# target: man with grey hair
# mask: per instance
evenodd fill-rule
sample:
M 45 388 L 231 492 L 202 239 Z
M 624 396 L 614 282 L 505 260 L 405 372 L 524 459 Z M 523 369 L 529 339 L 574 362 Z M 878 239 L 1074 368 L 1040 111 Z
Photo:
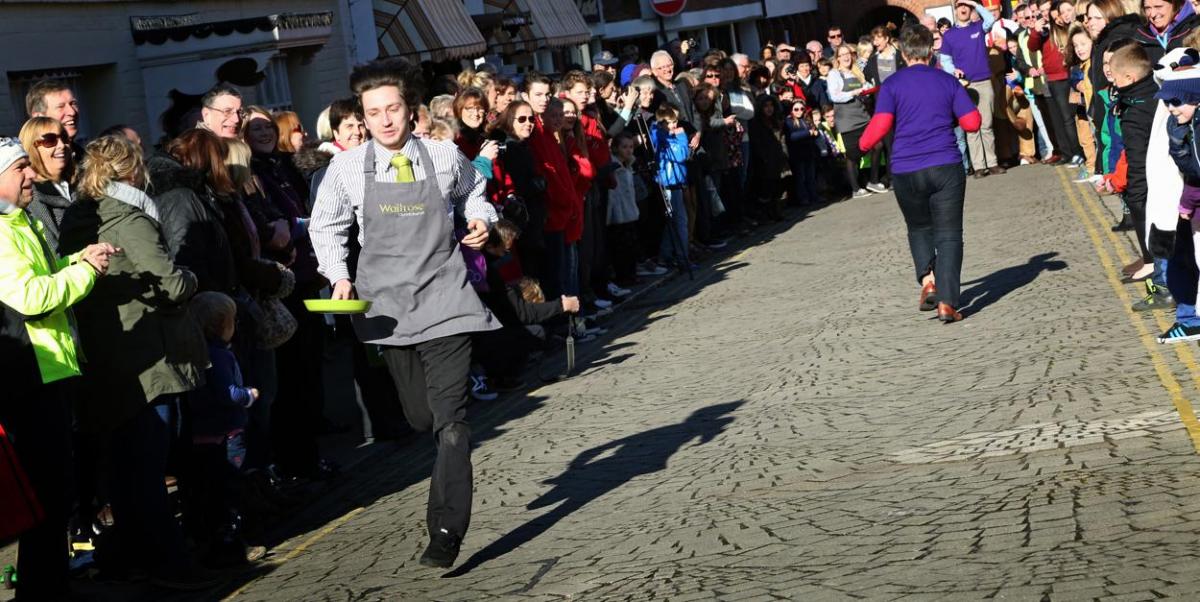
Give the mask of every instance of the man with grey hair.
M 920 24 L 925 27 L 931 31 L 937 31 L 937 22 L 935 17 L 929 14 L 924 14 L 920 19 Z
M 824 45 L 820 42 L 816 40 L 811 40 L 805 45 L 805 49 L 809 54 L 815 71 L 816 63 L 823 57 Z
M 739 80 L 746 81 L 748 77 L 751 65 L 749 57 L 743 53 L 737 53 L 730 55 L 730 57 L 737 67 Z
M 692 99 L 692 92 L 686 80 L 674 81 L 675 63 L 670 53 L 664 50 L 659 50 L 652 55 L 650 63 L 657 89 L 667 101 L 680 110 L 681 121 L 685 123 L 685 129 L 689 129 L 689 137 L 695 132 L 695 111 Z M 698 136 L 693 136 L 698 146 Z

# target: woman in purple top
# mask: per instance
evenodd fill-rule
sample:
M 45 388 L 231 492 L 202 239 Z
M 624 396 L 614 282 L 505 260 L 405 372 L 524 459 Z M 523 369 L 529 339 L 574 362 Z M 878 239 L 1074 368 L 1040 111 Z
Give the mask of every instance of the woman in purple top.
M 918 281 L 922 286 L 919 305 L 922 311 L 937 309 L 937 319 L 947 323 L 962 320 L 962 315 L 957 310 L 963 249 L 962 220 L 965 189 L 965 176 L 954 130 L 957 125 L 969 133 L 980 129 L 980 113 L 956 78 L 929 64 L 932 57 L 933 35 L 926 27 L 909 26 L 900 33 L 900 51 L 907 66 L 884 82 L 877 97 L 875 114 L 859 142 L 859 148 L 865 151 L 875 146 L 895 127 L 892 163 L 894 189 L 908 228 L 908 238 Z

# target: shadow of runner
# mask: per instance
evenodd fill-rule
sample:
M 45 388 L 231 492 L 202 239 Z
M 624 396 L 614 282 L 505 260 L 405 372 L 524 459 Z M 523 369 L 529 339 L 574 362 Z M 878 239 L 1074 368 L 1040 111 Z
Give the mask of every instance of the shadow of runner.
M 653 429 L 632 435 L 589 449 L 579 454 L 562 474 L 544 482 L 555 485 L 553 489 L 528 504 L 527 509 L 538 509 L 562 502 L 550 512 L 530 520 L 479 551 L 458 568 L 448 573 L 443 577 L 458 577 L 533 540 L 551 528 L 558 522 L 593 501 L 609 493 L 638 476 L 654 473 L 664 469 L 669 458 L 690 442 L 698 438 L 699 446 L 710 442 L 735 420 L 730 414 L 745 402 L 737 401 L 709 406 L 696 410 L 683 422 Z
M 1030 284 L 1044 271 L 1059 271 L 1069 266 L 1065 261 L 1051 259 L 1059 255 L 1056 251 L 1032 256 L 1026 264 L 1012 266 L 998 270 L 982 278 L 963 283 L 963 285 L 974 285 L 960 294 L 960 311 L 974 314 L 995 303 L 1008 294 Z

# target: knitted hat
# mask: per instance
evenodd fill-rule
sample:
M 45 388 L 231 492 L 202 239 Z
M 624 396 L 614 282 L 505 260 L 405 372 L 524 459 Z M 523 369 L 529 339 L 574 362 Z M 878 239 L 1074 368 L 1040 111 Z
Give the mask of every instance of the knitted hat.
M 621 70 L 620 77 L 620 86 L 627 86 L 632 81 L 634 74 L 638 68 L 637 64 L 632 63 L 627 65 Z
M 7 170 L 12 164 L 21 159 L 27 157 L 27 153 L 15 138 L 4 137 L 0 137 L 0 172 Z
M 1174 104 L 1200 104 L 1200 53 L 1191 48 L 1180 48 L 1172 51 L 1162 58 L 1155 67 L 1155 76 L 1160 82 L 1160 90 L 1156 93 L 1155 98 Z

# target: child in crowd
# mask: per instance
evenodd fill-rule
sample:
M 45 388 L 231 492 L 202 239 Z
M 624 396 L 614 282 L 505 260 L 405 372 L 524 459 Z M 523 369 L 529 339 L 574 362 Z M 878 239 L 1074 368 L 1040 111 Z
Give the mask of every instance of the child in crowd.
M 679 109 L 668 103 L 663 103 L 656 112 L 656 122 L 651 135 L 658 165 L 657 182 L 668 196 L 673 216 L 665 225 L 660 251 L 662 262 L 682 267 L 688 266 L 688 235 L 687 214 L 684 202 L 684 189 L 687 185 L 687 162 L 690 156 L 687 133 L 681 124 Z
M 821 105 L 819 113 L 814 113 L 817 137 L 816 144 L 819 157 L 818 182 L 819 187 L 830 198 L 841 198 L 849 194 L 844 178 L 845 169 L 843 163 L 844 159 L 844 146 L 840 135 L 836 129 L 836 114 L 833 105 Z
M 788 158 L 793 176 L 793 182 L 791 202 L 800 206 L 817 204 L 818 198 L 816 186 L 816 162 L 818 158 L 816 139 L 818 135 L 812 120 L 812 114 L 804 100 L 796 99 L 790 105 L 790 110 L 784 121 L 787 133 Z
M 638 247 L 637 226 L 640 215 L 638 206 L 649 194 L 644 181 L 634 173 L 636 141 L 630 133 L 622 132 L 615 137 L 612 143 L 613 160 L 618 166 L 612 173 L 616 186 L 609 194 L 607 221 L 608 242 L 617 286 L 627 287 L 636 284 L 637 251 Z
M 494 225 L 483 250 L 487 260 L 487 290 L 478 291 L 481 299 L 501 324 L 501 329 L 473 335 L 473 360 L 481 365 L 488 377 L 493 391 L 509 391 L 520 388 L 523 384 L 517 375 L 521 373 L 531 352 L 539 348 L 540 342 L 524 327 L 550 321 L 564 314 L 577 314 L 580 309 L 579 297 L 562 295 L 559 300 L 548 302 L 530 302 L 520 285 L 521 281 L 534 281 L 525 277 L 515 285 L 506 284 L 501 275 L 503 265 L 512 259 L 512 250 L 520 234 L 519 229 L 510 221 L 502 219 Z M 524 288 L 529 289 L 528 282 Z
M 1183 177 L 1183 190 L 1178 207 L 1178 219 L 1174 238 L 1173 253 L 1168 263 L 1167 278 L 1169 287 L 1177 304 L 1175 324 L 1156 339 L 1161 343 L 1176 343 L 1200 339 L 1200 318 L 1196 310 L 1197 287 L 1200 282 L 1200 272 L 1197 268 L 1194 240 L 1196 210 L 1200 202 L 1200 158 L 1196 151 L 1198 122 L 1194 117 L 1200 101 L 1200 69 L 1195 64 L 1193 57 L 1186 56 L 1178 63 L 1185 65 L 1165 73 L 1161 89 L 1155 97 L 1166 103 L 1172 117 L 1167 123 L 1171 156 Z
M 1154 98 L 1159 88 L 1153 77 L 1150 59 L 1143 48 L 1133 39 L 1116 43 L 1112 48 L 1113 54 L 1110 60 L 1110 67 L 1118 96 L 1116 109 L 1124 139 L 1128 169 L 1128 178 L 1125 201 L 1131 212 L 1144 265 L 1142 269 L 1131 277 L 1132 280 L 1141 280 L 1154 275 L 1155 267 L 1146 244 L 1147 234 L 1146 209 L 1147 195 L 1146 162 L 1156 105 Z
M 200 292 L 190 301 L 190 311 L 206 337 L 211 366 L 206 370 L 204 386 L 190 393 L 193 469 L 190 498 L 193 534 L 207 549 L 203 559 L 207 565 L 230 566 L 262 558 L 265 548 L 247 546 L 240 534 L 242 518 L 236 506 L 237 488 L 245 453 L 244 430 L 248 421 L 247 409 L 259 399 L 258 388 L 244 386 L 240 367 L 230 345 L 235 329 L 237 306 L 231 297 L 219 292 Z

